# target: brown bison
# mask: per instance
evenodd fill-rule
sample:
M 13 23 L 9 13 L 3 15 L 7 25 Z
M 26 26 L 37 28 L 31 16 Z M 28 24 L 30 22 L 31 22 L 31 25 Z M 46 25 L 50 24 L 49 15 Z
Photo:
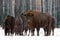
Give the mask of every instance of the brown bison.
M 3 26 L 3 27 L 5 31 L 5 35 L 10 35 L 10 33 L 13 34 L 14 32 L 15 20 L 15 18 L 9 15 L 7 16 L 6 17 L 4 21 Z
M 22 12 L 21 17 L 23 21 L 23 31 L 25 31 L 25 35 L 27 35 L 27 32 L 29 28 L 28 25 L 26 16 L 22 15 L 24 14 Z
M 17 35 L 23 35 L 23 22 L 21 16 L 17 16 L 15 20 L 16 25 L 15 23 L 16 26 L 15 31 L 16 36 Z
M 21 14 L 19 14 L 16 18 L 15 23 L 16 21 L 16 24 L 15 33 L 19 35 L 23 35 L 23 30 L 24 32 L 24 29 L 27 36 L 28 24 L 27 26 L 27 21 L 26 17 Z
M 55 28 L 54 24 L 55 22 L 54 17 L 47 13 L 43 13 L 35 10 L 30 10 L 26 12 L 25 11 L 24 17 L 25 15 L 28 21 L 28 24 L 32 34 L 33 36 L 34 34 L 35 27 L 37 30 L 37 34 L 39 37 L 39 31 L 41 27 L 43 28 L 46 36 L 50 35 L 52 29 L 54 35 L 54 26 Z

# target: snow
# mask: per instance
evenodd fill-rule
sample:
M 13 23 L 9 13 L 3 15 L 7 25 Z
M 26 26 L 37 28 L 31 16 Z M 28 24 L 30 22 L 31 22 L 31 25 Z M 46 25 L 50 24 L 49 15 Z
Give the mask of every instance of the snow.
M 35 35 L 36 36 L 31 36 L 31 34 L 30 32 L 30 36 L 14 36 L 16 35 L 10 36 L 4 36 L 4 31 L 0 26 L 0 40 L 59 40 L 60 38 L 60 28 L 55 28 L 54 32 L 54 36 L 53 37 L 51 32 L 51 36 L 44 36 L 44 33 L 43 28 L 41 28 L 39 34 L 41 35 L 39 36 L 36 35 L 37 33 L 35 28 L 35 33 L 34 31 Z

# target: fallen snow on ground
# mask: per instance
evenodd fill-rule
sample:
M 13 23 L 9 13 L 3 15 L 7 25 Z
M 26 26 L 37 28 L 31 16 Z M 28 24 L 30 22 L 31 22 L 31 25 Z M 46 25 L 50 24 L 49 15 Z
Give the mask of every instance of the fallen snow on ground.
M 30 36 L 14 36 L 16 35 L 10 36 L 4 36 L 4 31 L 0 26 L 0 40 L 60 40 L 59 36 L 60 38 L 60 28 L 55 28 L 54 32 L 54 36 L 53 37 L 51 32 L 51 36 L 44 36 L 44 33 L 43 28 L 41 28 L 39 34 L 41 35 L 39 36 L 36 35 L 37 33 L 35 28 L 35 33 L 34 31 L 35 35 L 36 36 L 31 36 L 31 34 L 30 32 Z

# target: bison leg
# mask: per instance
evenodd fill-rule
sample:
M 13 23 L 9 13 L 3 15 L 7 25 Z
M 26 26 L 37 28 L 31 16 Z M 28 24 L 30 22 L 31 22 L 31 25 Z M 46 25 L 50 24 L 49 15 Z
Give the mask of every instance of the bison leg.
M 5 29 L 5 36 L 7 36 L 7 29 Z
M 23 36 L 23 32 L 22 32 L 20 33 L 18 34 L 22 36 Z
M 25 29 L 25 35 L 27 35 L 27 33 L 28 29 L 26 27 Z
M 14 29 L 15 35 L 16 37 L 17 34 L 16 29 L 15 31 Z
M 8 37 L 10 35 L 11 31 L 9 28 L 8 33 Z
M 52 35 L 54 35 L 54 28 L 52 31 Z
M 54 26 L 51 27 L 53 27 L 52 30 L 52 37 L 54 34 Z
M 5 28 L 5 35 L 6 37 L 8 33 L 9 35 L 9 28 Z
M 19 35 L 23 36 L 23 30 L 20 30 L 19 33 Z
M 12 30 L 11 33 L 12 36 L 14 34 Z
M 44 28 L 44 35 L 47 36 L 47 30 L 48 29 Z
M 37 28 L 37 36 L 39 36 L 39 32 L 40 28 Z
M 12 28 L 11 30 L 11 35 L 13 35 L 14 34 L 14 30 Z
M 29 32 L 28 37 L 30 33 L 30 28 L 29 30 Z
M 47 35 L 48 37 L 51 33 L 51 29 L 49 27 L 47 30 Z
M 11 35 L 15 34 L 14 33 L 14 29 L 12 27 L 11 31 Z
M 25 30 L 25 35 L 27 35 L 27 30 Z
M 35 29 L 32 29 L 31 32 L 31 36 L 34 36 L 34 33 Z
M 51 26 L 52 32 L 52 37 L 54 34 L 54 29 L 55 27 L 53 22 Z

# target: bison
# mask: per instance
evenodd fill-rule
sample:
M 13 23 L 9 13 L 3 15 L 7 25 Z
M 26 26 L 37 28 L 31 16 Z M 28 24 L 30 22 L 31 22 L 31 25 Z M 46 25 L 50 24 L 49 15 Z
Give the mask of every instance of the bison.
M 54 17 L 47 13 L 43 13 L 35 10 L 28 10 L 30 11 L 26 11 L 24 14 L 24 16 L 26 16 L 30 30 L 31 30 L 32 35 L 34 35 L 34 31 L 36 27 L 37 31 L 37 35 L 39 36 L 39 31 L 41 27 L 44 29 L 44 32 L 46 36 L 50 35 L 51 31 L 52 30 L 54 34 L 54 29 L 55 25 L 54 27 L 55 22 Z
M 15 31 L 15 35 L 23 35 L 23 23 L 22 19 L 20 15 L 18 15 L 15 20 L 16 25 L 15 23 L 16 26 Z
M 5 35 L 10 35 L 10 33 L 13 34 L 14 32 L 15 20 L 16 19 L 12 16 L 8 15 L 5 17 L 5 19 L 3 23 L 3 27 L 5 31 Z
M 23 30 L 24 32 L 24 29 L 27 36 L 28 25 L 27 24 L 27 20 L 25 16 L 21 14 L 17 15 L 15 22 L 16 22 L 16 24 L 15 33 L 21 35 L 23 35 Z

